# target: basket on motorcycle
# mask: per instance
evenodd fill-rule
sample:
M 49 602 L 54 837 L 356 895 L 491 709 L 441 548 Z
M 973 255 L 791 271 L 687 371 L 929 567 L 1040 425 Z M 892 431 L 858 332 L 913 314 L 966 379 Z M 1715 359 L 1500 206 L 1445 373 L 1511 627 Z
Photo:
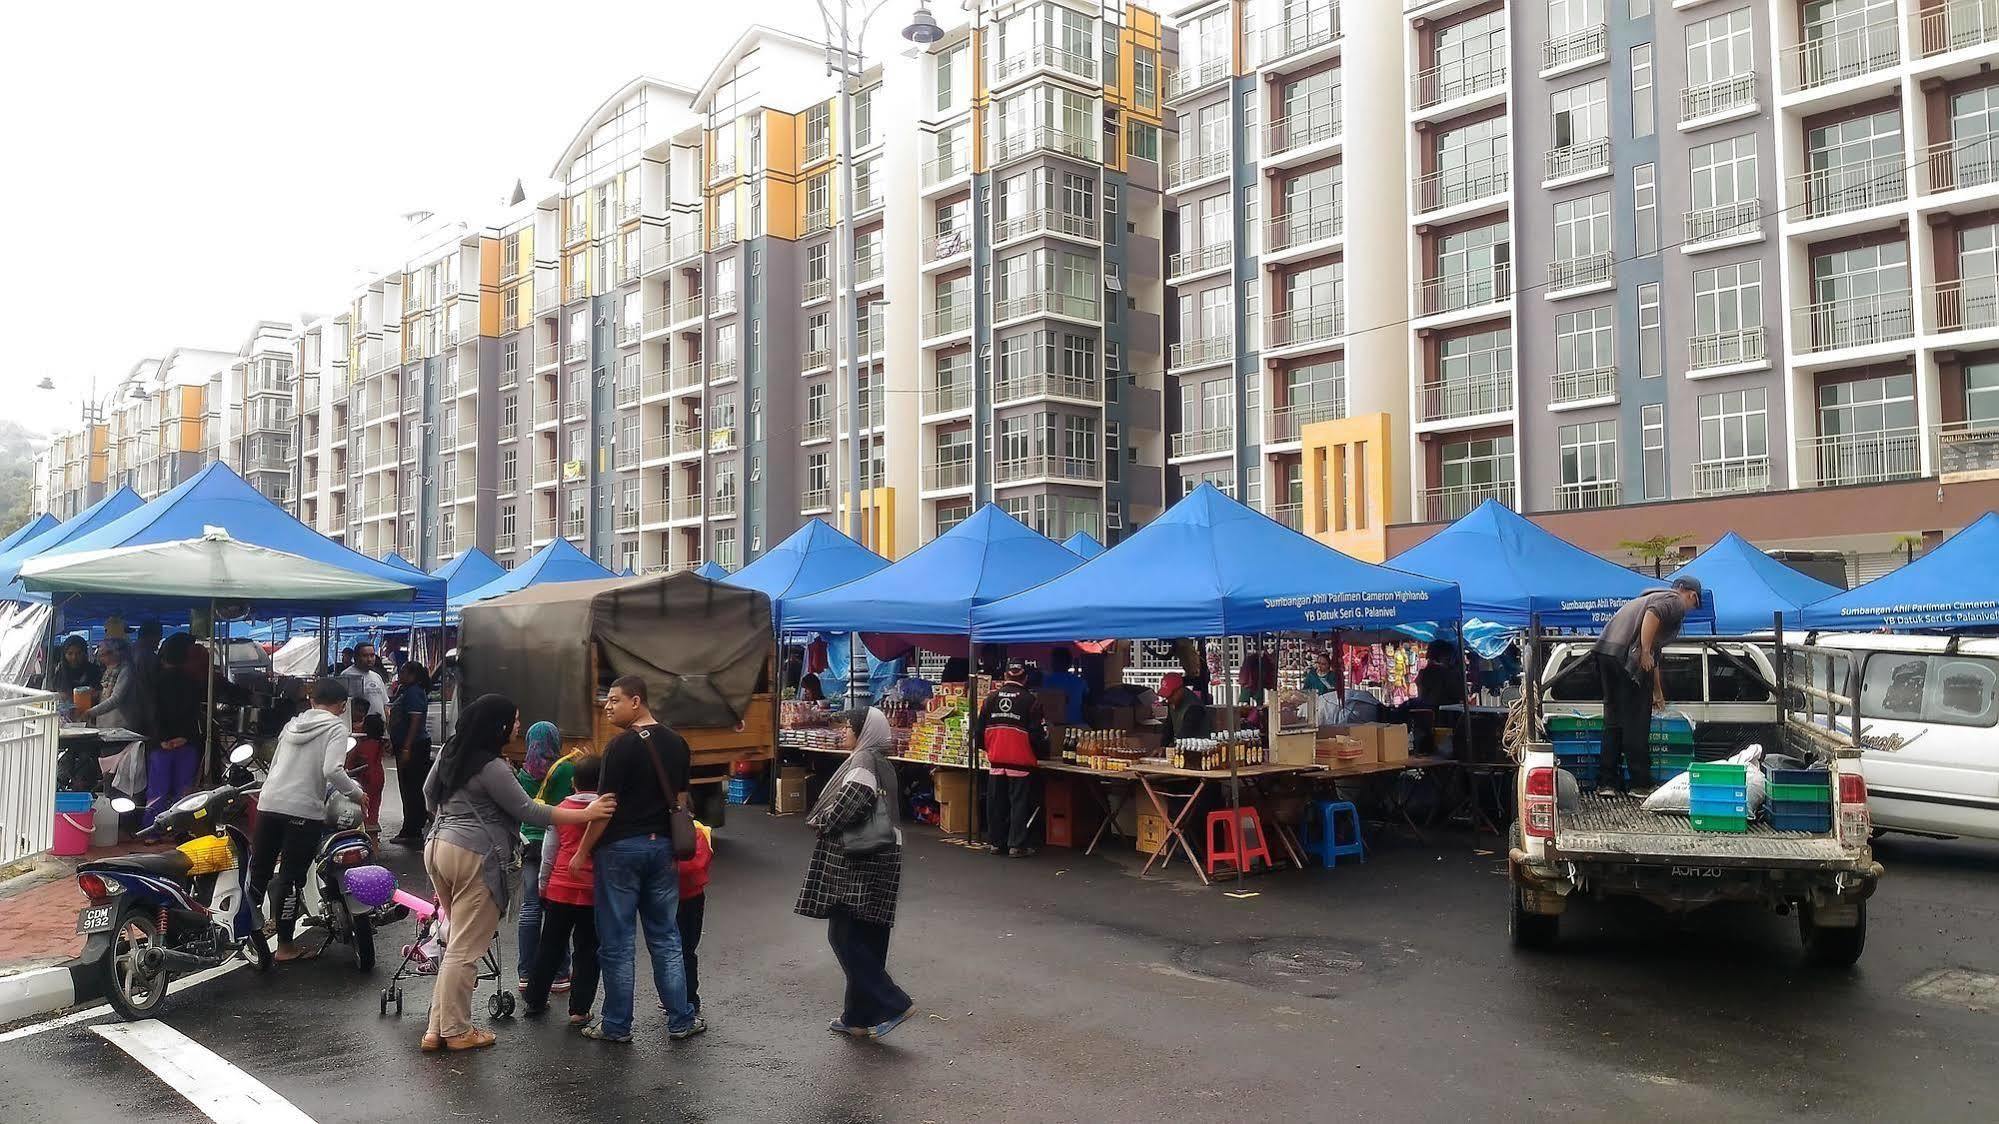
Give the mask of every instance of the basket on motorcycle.
M 191 875 L 219 874 L 230 869 L 235 865 L 235 857 L 229 840 L 225 836 L 211 835 L 196 838 L 180 845 L 178 849 L 191 860 Z

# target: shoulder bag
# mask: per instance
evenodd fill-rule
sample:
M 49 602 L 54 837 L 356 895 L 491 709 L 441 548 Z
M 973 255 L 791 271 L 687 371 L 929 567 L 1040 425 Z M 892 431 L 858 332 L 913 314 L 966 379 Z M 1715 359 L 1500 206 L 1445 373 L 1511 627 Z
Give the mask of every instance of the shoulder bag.
M 679 794 L 671 786 L 656 748 L 652 744 L 651 726 L 637 731 L 646 749 L 648 759 L 652 765 L 662 792 L 667 798 L 670 807 L 669 818 L 670 832 L 676 858 L 689 859 L 695 857 L 698 849 L 697 836 L 698 831 L 692 813 L 684 807 Z
M 838 842 L 843 853 L 853 856 L 866 856 L 878 854 L 895 846 L 898 841 L 890 809 L 890 801 L 895 798 L 893 793 L 882 791 L 878 778 L 870 766 L 854 766 L 854 772 L 866 772 L 866 782 L 876 793 L 870 816 L 866 821 L 841 833 Z M 855 783 L 850 772 L 841 783 Z

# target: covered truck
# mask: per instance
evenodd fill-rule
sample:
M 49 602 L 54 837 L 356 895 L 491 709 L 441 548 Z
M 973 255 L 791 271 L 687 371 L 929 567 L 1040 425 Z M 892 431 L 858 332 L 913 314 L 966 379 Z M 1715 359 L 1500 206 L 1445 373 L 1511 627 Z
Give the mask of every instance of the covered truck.
M 617 732 L 604 720 L 602 703 L 611 682 L 635 674 L 646 681 L 654 716 L 683 735 L 691 748 L 695 808 L 705 823 L 721 822 L 725 781 L 737 761 L 769 761 L 775 743 L 775 649 L 769 598 L 763 593 L 713 582 L 692 573 L 536 585 L 463 609 L 460 647 L 466 700 L 497 691 L 519 704 L 524 725 L 543 720 L 557 724 L 568 748 L 589 745 L 601 750 Z

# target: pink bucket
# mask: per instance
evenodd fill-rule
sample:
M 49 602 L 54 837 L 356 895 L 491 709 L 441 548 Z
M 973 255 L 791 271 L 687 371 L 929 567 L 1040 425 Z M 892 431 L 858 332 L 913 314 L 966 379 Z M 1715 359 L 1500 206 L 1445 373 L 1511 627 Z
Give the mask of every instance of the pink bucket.
M 50 853 L 59 856 L 77 856 L 85 854 L 91 844 L 95 821 L 95 814 L 91 795 L 87 793 L 58 792 L 55 799 L 54 828 Z

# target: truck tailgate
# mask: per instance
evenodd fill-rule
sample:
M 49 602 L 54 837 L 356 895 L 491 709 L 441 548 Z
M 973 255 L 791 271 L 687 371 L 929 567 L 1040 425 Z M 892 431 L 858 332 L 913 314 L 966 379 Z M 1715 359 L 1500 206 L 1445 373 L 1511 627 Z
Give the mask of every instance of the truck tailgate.
M 1574 811 L 1558 811 L 1553 848 L 1560 860 L 1687 864 L 1762 868 L 1837 869 L 1855 866 L 1857 860 L 1834 835 L 1776 831 L 1763 821 L 1752 822 L 1746 834 L 1695 831 L 1685 816 L 1647 812 L 1635 798 L 1605 798 L 1586 793 Z

